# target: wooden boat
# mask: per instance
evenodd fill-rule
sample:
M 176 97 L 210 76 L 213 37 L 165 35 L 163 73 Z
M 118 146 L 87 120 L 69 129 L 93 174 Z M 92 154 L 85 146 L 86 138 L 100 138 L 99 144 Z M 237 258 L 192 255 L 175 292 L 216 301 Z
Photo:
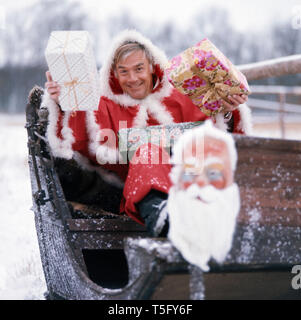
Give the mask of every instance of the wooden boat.
M 167 239 L 148 238 L 144 227 L 125 216 L 118 214 L 118 207 L 123 187 L 110 183 L 103 177 L 92 171 L 84 171 L 71 160 L 53 159 L 44 136 L 47 122 L 47 114 L 40 106 L 43 89 L 36 87 L 30 93 L 26 111 L 27 123 L 30 173 L 35 221 L 42 263 L 48 290 L 47 299 L 98 299 L 103 300 L 120 299 L 300 299 L 300 290 L 293 289 L 292 282 L 295 275 L 291 272 L 293 266 L 301 263 L 301 142 L 275 139 L 235 136 L 239 159 L 236 175 L 236 181 L 240 188 L 242 205 L 238 220 L 232 248 L 224 264 L 210 263 L 210 272 L 202 273 L 200 269 L 187 263 Z

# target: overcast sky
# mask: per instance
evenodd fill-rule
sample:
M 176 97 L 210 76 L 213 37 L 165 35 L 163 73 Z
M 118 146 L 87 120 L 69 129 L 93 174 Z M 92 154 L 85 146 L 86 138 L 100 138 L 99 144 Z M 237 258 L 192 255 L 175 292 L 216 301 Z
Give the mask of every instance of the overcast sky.
M 180 24 L 186 24 L 195 12 L 207 6 L 214 5 L 228 9 L 233 22 L 236 27 L 241 30 L 246 30 L 249 28 L 262 28 L 273 20 L 290 19 L 293 15 L 293 8 L 297 6 L 301 7 L 301 0 L 253 0 L 249 1 L 245 0 L 161 0 L 111 0 L 107 1 L 91 0 L 86 0 L 82 1 L 85 6 L 90 8 L 90 11 L 100 16 L 106 15 L 109 12 L 113 12 L 120 8 L 124 7 L 130 9 L 136 16 L 157 19 L 163 21 L 169 19 L 175 19 Z
M 297 23 L 301 33 L 301 0 L 202 0 L 66 0 L 70 2 L 80 2 L 84 10 L 88 12 L 93 19 L 105 20 L 114 14 L 118 15 L 125 9 L 132 14 L 133 18 L 137 18 L 142 22 L 145 18 L 147 26 L 151 23 L 155 25 L 171 20 L 184 29 L 190 25 L 189 22 L 194 19 L 194 15 L 199 14 L 209 6 L 216 6 L 227 9 L 233 26 L 240 31 L 244 32 L 248 37 L 248 30 L 256 32 L 264 32 L 266 28 L 272 23 L 285 20 Z M 0 0 L 0 66 L 4 56 L 1 47 L 1 35 L 9 26 L 5 24 L 5 16 L 11 10 L 19 9 L 38 2 L 51 0 Z M 296 11 L 300 12 L 296 17 Z
M 251 1 L 241 0 L 152 0 L 67 0 L 81 2 L 84 7 L 94 16 L 102 18 L 126 8 L 133 13 L 135 17 L 150 19 L 161 22 L 172 19 L 176 20 L 179 25 L 185 26 L 195 12 L 209 5 L 217 5 L 229 9 L 231 18 L 234 25 L 240 30 L 245 31 L 249 28 L 256 29 L 261 29 L 274 20 L 293 19 L 294 14 L 293 12 L 294 8 L 299 7 L 301 12 L 301 0 L 253 0 Z M 10 9 L 25 6 L 39 0 L 0 0 L 0 11 L 6 11 Z

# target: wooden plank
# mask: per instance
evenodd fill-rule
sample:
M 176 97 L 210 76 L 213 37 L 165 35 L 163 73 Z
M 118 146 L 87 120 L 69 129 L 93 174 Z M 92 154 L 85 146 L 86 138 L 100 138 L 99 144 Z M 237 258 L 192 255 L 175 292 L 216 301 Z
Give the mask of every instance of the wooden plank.
M 257 202 L 257 204 L 250 203 L 244 204 L 241 207 L 239 215 L 237 219 L 237 222 L 242 224 L 247 225 L 251 222 L 255 221 L 258 226 L 265 226 L 278 225 L 292 227 L 301 227 L 301 212 L 300 208 L 298 213 L 296 208 L 289 208 L 289 209 L 278 207 L 267 206 L 263 206 Z M 242 200 L 243 203 L 243 197 Z
M 263 150 L 263 149 L 248 147 L 250 148 L 239 148 L 238 151 L 239 160 L 245 161 L 249 161 L 250 165 L 255 161 L 259 162 L 263 162 L 263 166 L 267 166 L 270 168 L 274 167 L 272 165 L 283 162 L 289 167 L 293 167 L 298 169 L 301 162 L 301 153 L 293 151 L 287 150 L 289 151 L 277 149 L 269 149 Z
M 112 232 L 100 232 L 94 231 L 96 232 L 74 232 L 70 233 L 70 240 L 72 244 L 75 248 L 86 249 L 124 249 L 124 239 L 128 237 L 136 238 L 139 237 L 143 238 L 147 236 L 146 232 L 118 232 L 120 233 Z
M 254 300 L 278 300 L 289 299 L 296 300 L 300 299 L 300 291 L 292 289 L 291 285 L 292 275 L 289 269 L 281 271 L 255 270 L 251 272 L 243 272 L 204 273 L 204 280 L 206 289 L 205 292 L 206 300 Z
M 291 193 L 299 192 L 300 196 L 300 187 L 301 189 L 300 183 L 301 179 L 300 177 L 300 173 L 291 175 L 287 175 L 282 178 L 269 174 L 270 172 L 267 170 L 263 170 L 250 169 L 246 172 L 241 173 L 237 172 L 235 176 L 237 182 L 239 186 L 253 188 L 260 187 L 269 188 L 272 192 L 278 189 L 283 189 L 287 194 L 288 199 Z M 289 180 L 290 176 L 292 178 Z M 252 177 L 252 180 L 249 178 Z
M 236 143 L 238 150 L 239 151 L 244 148 L 258 148 L 264 151 L 267 150 L 274 150 L 287 151 L 291 153 L 301 153 L 301 141 L 297 140 L 286 140 L 270 138 L 250 137 L 248 137 L 236 134 L 233 134 L 233 137 Z
M 139 224 L 133 220 L 129 218 L 112 219 L 108 219 L 103 218 L 103 219 L 67 219 L 67 225 L 70 231 L 86 232 L 89 231 L 114 232 L 141 232 L 146 231 L 145 227 Z
M 269 139 L 253 137 L 243 137 L 234 135 L 238 152 L 238 163 L 235 175 L 235 180 L 239 186 L 241 198 L 241 209 L 238 219 L 238 223 L 245 225 L 255 221 L 258 226 L 280 225 L 284 227 L 301 227 L 301 141 L 292 141 L 277 139 Z
M 240 193 L 242 201 L 242 205 L 246 206 L 250 206 L 250 204 L 254 204 L 258 207 L 268 207 L 275 208 L 275 207 L 284 209 L 289 208 L 297 210 L 299 208 L 301 213 L 301 207 L 300 192 L 291 193 L 287 193 L 283 190 L 279 189 L 274 191 L 270 189 L 264 188 L 254 188 L 244 187 L 240 186 Z
M 155 289 L 150 298 L 150 300 L 189 300 L 190 286 L 189 287 L 190 276 L 188 272 L 185 274 L 165 274 Z

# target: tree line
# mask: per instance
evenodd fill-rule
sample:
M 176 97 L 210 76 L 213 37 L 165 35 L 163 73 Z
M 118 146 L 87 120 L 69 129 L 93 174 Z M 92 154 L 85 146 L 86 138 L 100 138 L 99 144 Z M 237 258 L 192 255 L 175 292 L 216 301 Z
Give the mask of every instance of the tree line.
M 133 16 L 130 12 L 124 11 L 101 20 L 94 20 L 78 2 L 72 2 L 65 0 L 41 0 L 31 6 L 8 15 L 5 30 L 0 30 L 0 42 L 3 52 L 3 59 L 0 69 L 0 112 L 7 112 L 12 113 L 23 112 L 30 89 L 36 84 L 43 87 L 47 68 L 44 53 L 50 33 L 54 30 L 88 30 L 94 40 L 94 50 L 98 66 L 100 68 L 111 38 L 120 31 L 127 28 L 134 28 L 148 37 L 158 46 L 165 51 L 168 57 L 172 57 L 206 37 L 210 39 L 232 62 L 237 65 L 297 54 L 301 48 L 301 30 L 293 29 L 290 21 L 279 22 L 275 21 L 266 29 L 259 32 L 251 29 L 244 33 L 240 32 L 233 26 L 229 14 L 225 9 L 213 7 L 205 8 L 200 12 L 196 12 L 189 25 L 185 28 L 180 28 L 176 21 L 172 20 L 154 26 L 152 20 L 146 21 Z M 299 75 L 256 81 L 256 84 L 300 85 L 301 79 Z

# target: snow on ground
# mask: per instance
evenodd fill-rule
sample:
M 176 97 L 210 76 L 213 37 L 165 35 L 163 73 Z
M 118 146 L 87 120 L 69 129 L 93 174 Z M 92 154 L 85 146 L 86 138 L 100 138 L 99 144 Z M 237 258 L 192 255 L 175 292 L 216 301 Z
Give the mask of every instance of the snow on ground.
M 3 300 L 19 299 L 23 300 L 44 299 L 43 293 L 47 290 L 40 260 L 38 244 L 34 224 L 34 213 L 30 209 L 32 205 L 31 194 L 31 190 L 27 160 L 27 134 L 24 127 L 25 121 L 25 116 L 12 116 L 0 114 L 0 162 L 1 166 L 0 173 L 0 299 Z
M 34 223 L 34 214 L 30 209 L 32 205 L 30 180 L 27 159 L 27 134 L 24 126 L 26 117 L 18 115 L 8 115 L 0 114 L 0 162 L 1 166 L 0 175 L 0 288 L 0 300 L 23 299 L 27 300 L 36 299 L 44 299 L 43 293 L 47 291 L 42 269 Z M 279 126 L 273 122 L 268 123 L 266 119 L 256 119 L 254 130 L 254 135 L 278 138 L 280 137 Z M 286 130 L 287 138 L 301 140 L 301 121 L 293 123 L 288 122 Z

